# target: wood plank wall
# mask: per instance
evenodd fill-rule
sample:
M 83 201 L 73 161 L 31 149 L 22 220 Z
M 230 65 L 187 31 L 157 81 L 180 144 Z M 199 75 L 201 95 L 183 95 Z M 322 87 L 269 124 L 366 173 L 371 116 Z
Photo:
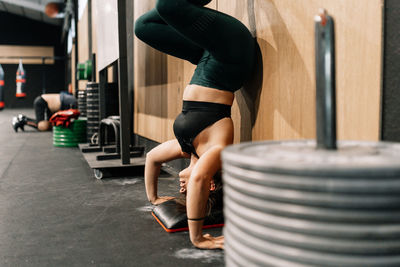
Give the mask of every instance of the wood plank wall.
M 182 97 L 184 88 L 189 82 L 196 66 L 184 61 L 161 53 L 153 49 L 137 39 L 135 39 L 135 52 L 134 56 L 135 72 L 135 133 L 158 142 L 162 142 L 174 138 L 172 129 L 173 123 L 176 117 L 180 112 L 182 107 Z M 156 0 L 147 1 L 135 0 L 135 19 L 141 15 L 154 7 Z M 216 0 L 208 6 L 215 9 L 216 7 Z
M 54 46 L 31 46 L 9 45 L 0 45 L 0 64 L 19 64 L 19 58 L 6 58 L 9 57 L 54 57 Z M 23 58 L 23 64 L 54 64 L 54 59 L 47 59 L 43 62 L 41 58 Z
M 88 6 L 86 6 L 83 14 L 81 19 L 78 23 L 79 52 L 78 56 L 79 58 L 79 62 L 82 63 L 89 59 L 91 59 L 91 55 L 89 55 L 89 41 L 88 36 L 89 38 L 88 23 L 89 23 L 88 18 Z M 92 1 L 92 53 L 97 54 L 97 39 L 96 20 L 98 20 L 93 12 L 94 8 L 95 1 Z M 84 90 L 88 81 L 82 80 L 79 83 L 79 89 Z M 108 78 L 109 82 L 113 82 L 112 75 L 112 67 L 110 67 L 108 73 Z M 96 81 L 99 82 L 99 72 L 97 69 L 96 74 Z M 75 69 L 75 64 L 74 67 Z
M 252 80 L 244 89 L 237 92 L 232 116 L 235 124 L 235 142 L 254 140 L 275 140 L 305 138 L 315 138 L 315 76 L 314 47 L 314 17 L 322 6 L 334 17 L 336 24 L 337 101 L 338 135 L 339 139 L 379 140 L 380 127 L 381 71 L 382 13 L 382 0 L 302 0 L 301 4 L 292 0 L 215 0 L 210 3 L 210 7 L 233 16 L 243 22 L 256 37 L 260 48 L 260 57 L 257 70 Z M 180 111 L 183 90 L 190 79 L 195 67 L 191 64 L 156 51 L 135 38 L 135 127 L 134 132 L 159 143 L 175 137 L 172 130 L 173 121 Z M 89 58 L 87 36 L 87 8 L 83 17 L 79 23 L 79 61 L 82 62 Z M 155 0 L 144 1 L 135 0 L 135 19 L 155 6 Z M 93 26 L 93 51 L 96 51 L 96 32 Z M 80 88 L 84 89 L 84 83 L 80 83 Z M 96 19 L 93 15 L 93 25 Z
M 218 9 L 239 19 L 246 24 L 257 37 L 263 56 L 263 64 L 262 87 L 259 104 L 256 108 L 256 119 L 252 132 L 253 140 L 275 139 L 310 138 L 315 138 L 315 93 L 314 26 L 313 17 L 322 6 L 334 17 L 336 24 L 336 43 L 338 135 L 339 139 L 379 140 L 380 104 L 382 0 L 365 1 L 361 0 L 341 0 L 337 1 L 321 0 L 303 0 L 299 5 L 292 0 L 251 0 L 247 1 L 235 0 L 218 0 Z M 238 103 L 243 102 L 238 96 Z
M 89 59 L 91 59 L 91 55 L 89 55 L 89 42 L 88 35 L 89 37 L 88 25 L 89 21 L 88 20 L 88 6 L 86 6 L 83 14 L 81 18 L 78 23 L 79 53 L 78 55 L 79 59 L 79 63 L 82 63 Z M 96 17 L 93 11 L 94 9 L 95 1 L 92 1 L 92 53 L 95 53 L 97 57 L 97 37 L 96 22 L 99 18 Z M 108 82 L 113 82 L 112 72 L 113 74 L 112 66 L 108 67 Z M 87 81 L 82 79 L 79 83 L 79 89 L 83 91 L 86 87 Z M 99 72 L 100 71 L 96 70 L 96 81 L 99 82 Z
M 92 53 L 96 54 L 97 56 L 97 38 L 96 21 L 101 18 L 97 18 L 95 15 L 94 9 L 95 1 L 92 0 L 91 2 L 92 4 Z M 96 80 L 98 83 L 99 79 L 99 73 L 100 72 L 96 71 Z M 96 67 L 97 69 L 97 66 Z
M 89 59 L 89 51 L 88 20 L 88 6 L 86 5 L 84 12 L 81 18 L 78 23 L 78 63 L 82 63 Z M 87 81 L 83 80 L 79 80 L 79 90 L 85 90 Z
M 301 4 L 292 0 L 214 0 L 209 6 L 233 16 L 243 22 L 257 38 L 260 49 L 260 61 L 251 83 L 237 93 L 232 115 L 235 126 L 235 142 L 251 140 L 275 140 L 305 138 L 315 138 L 315 73 L 314 40 L 314 17 L 318 12 L 319 8 L 323 7 L 334 17 L 336 24 L 337 101 L 338 135 L 339 139 L 379 140 L 380 119 L 382 8 L 382 0 L 302 0 Z M 140 41 L 135 40 L 135 133 L 159 142 L 173 138 L 172 123 L 181 110 L 182 93 L 194 70 L 194 65 L 157 52 Z M 154 7 L 155 0 L 147 1 L 135 0 L 135 18 Z

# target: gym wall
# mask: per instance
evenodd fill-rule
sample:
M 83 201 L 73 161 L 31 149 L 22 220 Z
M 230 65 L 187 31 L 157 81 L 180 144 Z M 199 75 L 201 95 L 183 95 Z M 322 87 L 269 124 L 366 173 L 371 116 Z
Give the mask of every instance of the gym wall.
M 246 25 L 257 39 L 260 49 L 258 67 L 251 82 L 245 86 L 244 90 L 237 92 L 232 116 L 235 124 L 235 142 L 246 141 L 315 138 L 315 72 L 314 39 L 314 17 L 318 12 L 319 8 L 324 7 L 335 19 L 336 35 L 337 103 L 338 139 L 376 140 L 380 139 L 380 123 L 382 35 L 382 0 L 339 0 L 335 1 L 323 0 L 304 0 L 299 4 L 292 0 L 215 0 L 210 3 L 209 7 L 234 16 Z M 158 52 L 136 39 L 135 44 L 135 133 L 158 142 L 162 142 L 174 137 L 172 127 L 175 118 L 181 110 L 182 94 L 195 68 L 191 64 Z M 147 1 L 135 0 L 135 19 L 155 6 L 155 0 Z
M 65 76 L 66 70 L 64 61 L 57 60 L 52 64 L 25 64 L 23 60 L 25 70 L 27 74 L 26 91 L 27 89 L 27 97 L 23 99 L 18 99 L 15 97 L 16 83 L 15 81 L 16 77 L 17 64 L 2 64 L 5 74 L 5 100 L 6 108 L 32 108 L 34 99 L 42 93 L 43 81 L 43 74 L 46 73 L 46 93 L 56 93 L 67 89 L 66 85 Z M 61 32 L 60 27 L 43 23 L 8 13 L 0 12 L 0 25 L 4 25 L 0 29 L 0 45 L 4 45 L 31 46 L 38 47 L 42 46 L 47 47 L 54 47 L 54 56 L 64 56 L 65 46 L 61 42 Z M 10 56 L 8 54 L 0 56 Z
M 78 45 L 78 59 L 80 63 L 84 62 L 89 59 L 91 59 L 91 55 L 89 55 L 89 8 L 88 6 L 91 2 L 92 10 L 92 45 L 91 49 L 93 53 L 97 54 L 98 49 L 97 42 L 97 38 L 96 21 L 99 19 L 105 19 L 103 18 L 97 18 L 94 10 L 97 3 L 96 1 L 88 1 L 88 3 L 84 9 L 83 14 L 81 18 L 78 22 L 78 36 L 79 40 Z M 73 49 L 71 56 L 73 64 L 72 65 L 72 74 L 75 78 L 76 67 L 76 63 L 74 61 L 75 46 L 74 44 Z M 113 71 L 112 67 L 109 67 L 108 72 L 108 82 L 115 82 L 113 78 Z M 82 80 L 79 83 L 79 90 L 84 90 L 88 81 Z M 96 74 L 96 81 L 99 82 L 99 72 L 97 69 Z
M 135 38 L 134 48 L 135 90 L 135 133 L 160 143 L 167 140 L 174 138 L 172 126 L 175 119 L 182 109 L 182 97 L 184 88 L 189 82 L 193 73 L 195 66 L 187 62 L 159 52 L 153 49 L 142 42 Z M 135 10 L 135 19 L 141 15 L 154 7 L 156 0 L 147 1 L 135 0 L 134 4 Z M 216 1 L 213 1 L 209 6 L 216 9 Z
M 78 59 L 79 63 L 82 63 L 89 59 L 89 51 L 88 22 L 88 5 L 85 6 L 84 12 L 81 18 L 78 23 L 78 40 L 79 38 L 78 45 L 79 45 L 78 52 Z M 86 88 L 86 85 L 87 81 L 80 80 L 79 83 L 79 90 L 82 90 Z M 76 63 L 74 66 L 76 67 Z

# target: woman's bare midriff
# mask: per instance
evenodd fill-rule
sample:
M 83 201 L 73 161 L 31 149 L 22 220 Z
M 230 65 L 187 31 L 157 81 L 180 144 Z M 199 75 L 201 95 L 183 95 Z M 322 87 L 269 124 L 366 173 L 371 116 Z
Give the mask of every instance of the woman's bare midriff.
M 183 95 L 183 100 L 186 101 L 194 101 L 207 102 L 223 104 L 228 105 L 232 105 L 233 103 L 234 98 L 234 94 L 231 92 L 202 86 L 193 84 L 189 84 L 185 89 Z

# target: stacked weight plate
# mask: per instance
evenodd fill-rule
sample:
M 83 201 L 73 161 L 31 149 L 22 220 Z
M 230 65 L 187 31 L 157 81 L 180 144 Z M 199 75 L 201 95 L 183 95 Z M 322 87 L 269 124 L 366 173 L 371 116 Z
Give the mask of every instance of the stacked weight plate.
M 87 116 L 86 114 L 87 110 L 86 103 L 86 90 L 79 90 L 78 93 L 78 110 L 79 110 L 81 114 L 80 115 L 81 117 L 85 117 Z
M 222 152 L 224 178 L 225 253 L 227 266 L 400 266 L 400 144 L 377 142 L 338 142 L 338 150 L 316 150 L 314 141 L 287 141 L 285 142 L 265 142 L 245 143 L 227 148 Z
M 76 147 L 80 143 L 86 143 L 86 118 L 82 119 L 78 119 L 73 121 L 69 127 L 57 126 L 53 127 L 53 145 L 57 147 Z
M 93 135 L 93 134 L 98 132 L 100 119 L 99 118 L 100 114 L 99 113 L 99 83 L 90 82 L 88 84 L 87 82 L 86 93 L 86 104 L 87 126 L 87 141 L 90 142 L 90 140 Z

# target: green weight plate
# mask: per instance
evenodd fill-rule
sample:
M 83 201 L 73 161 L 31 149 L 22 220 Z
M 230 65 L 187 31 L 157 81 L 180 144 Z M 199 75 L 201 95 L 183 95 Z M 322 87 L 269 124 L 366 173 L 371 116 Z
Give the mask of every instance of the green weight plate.
M 53 135 L 53 138 L 54 140 L 59 139 L 79 139 L 87 133 L 85 132 L 83 132 L 78 135 L 69 135 L 57 134 Z
M 85 75 L 85 64 L 83 63 L 78 63 L 77 66 L 77 71 L 76 76 L 78 77 L 75 77 L 79 80 L 83 80 Z
M 67 136 L 57 136 L 53 137 L 53 141 L 66 141 L 70 142 L 73 141 L 75 141 L 73 142 L 82 140 L 85 136 L 86 135 L 82 135 L 73 137 Z
M 67 131 L 57 131 L 57 130 L 52 133 L 54 134 L 59 134 L 57 135 L 61 134 L 72 135 L 76 135 L 78 134 L 86 131 L 86 127 L 82 128 L 74 129 L 72 132 L 71 130 Z
M 85 127 L 81 127 L 83 128 L 76 128 L 72 130 L 71 129 L 59 130 L 55 130 L 54 129 L 53 134 L 61 134 L 72 135 L 76 135 L 80 133 L 85 132 L 87 128 Z
M 53 144 L 54 142 L 57 143 L 81 143 L 85 142 L 85 140 L 86 138 L 82 139 L 57 139 L 53 140 Z
M 84 129 L 86 126 L 87 122 L 85 120 L 85 123 L 81 124 L 72 124 L 68 127 L 56 126 L 52 128 L 56 130 L 57 131 L 74 131 L 76 129 Z
M 75 137 L 80 136 L 86 132 L 86 130 L 79 130 L 81 131 L 71 132 L 53 132 L 53 136 L 58 136 L 56 137 L 62 136 L 71 137 Z
M 65 143 L 59 142 L 61 143 L 57 142 L 53 142 L 53 145 L 57 147 L 77 147 L 78 145 L 78 143 Z
M 85 131 L 86 129 L 86 123 L 85 125 L 81 125 L 80 127 L 80 125 L 76 125 L 71 128 L 71 131 L 74 132 L 81 131 Z
M 92 62 L 91 60 L 87 60 L 85 63 L 85 70 L 84 77 L 86 80 L 90 80 L 92 75 Z

